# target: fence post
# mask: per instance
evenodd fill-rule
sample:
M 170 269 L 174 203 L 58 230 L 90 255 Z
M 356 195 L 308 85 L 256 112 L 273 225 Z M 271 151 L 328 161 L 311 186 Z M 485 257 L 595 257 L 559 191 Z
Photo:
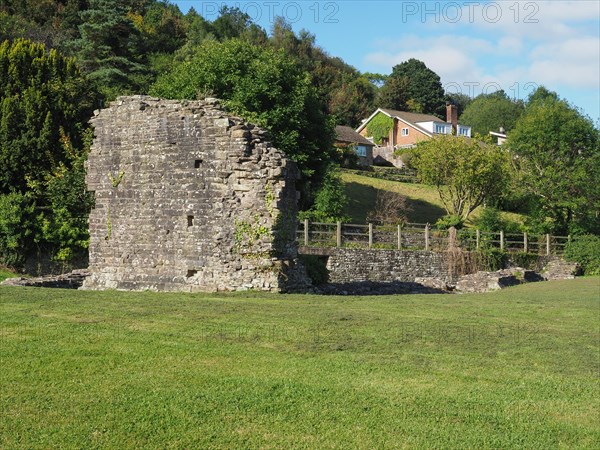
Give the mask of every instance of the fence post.
M 550 234 L 546 234 L 546 255 L 549 256 L 550 254 L 551 247 L 550 244 Z
M 402 236 L 401 225 L 399 225 L 397 226 L 398 234 L 398 243 L 397 241 L 398 246 L 398 250 L 402 250 Z
M 341 221 L 337 221 L 336 239 L 336 243 L 338 248 L 342 246 L 342 226 Z
M 309 221 L 310 220 L 306 219 L 304 221 L 304 244 L 307 248 L 309 244 Z
M 528 253 L 528 236 L 526 232 L 525 231 L 523 235 L 524 245 L 524 253 Z
M 504 232 L 502 229 L 500 232 L 500 249 L 503 250 L 504 250 Z
M 425 251 L 428 251 L 429 249 L 429 224 L 426 224 L 425 231 Z
M 476 250 L 479 250 L 480 244 L 480 231 L 478 228 L 476 231 Z
M 368 225 L 368 229 L 369 237 L 368 235 L 369 241 L 369 248 L 372 248 L 373 244 L 373 225 L 374 224 L 370 223 Z

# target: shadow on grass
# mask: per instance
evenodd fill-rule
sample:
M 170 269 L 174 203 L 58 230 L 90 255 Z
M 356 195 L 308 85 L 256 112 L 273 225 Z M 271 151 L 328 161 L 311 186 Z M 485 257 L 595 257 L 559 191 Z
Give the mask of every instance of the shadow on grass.
M 351 217 L 352 221 L 356 223 L 365 223 L 367 214 L 375 207 L 378 192 L 383 192 L 383 190 L 355 182 L 345 183 L 345 191 L 348 198 L 348 205 L 346 209 L 345 214 Z M 434 223 L 440 218 L 446 214 L 445 210 L 439 206 L 421 199 L 415 199 L 407 196 L 407 204 L 411 210 L 406 214 L 409 222 L 418 223 Z
M 387 282 L 359 281 L 358 282 L 342 283 L 329 283 L 318 286 L 319 291 L 323 295 L 348 295 L 369 296 L 386 295 L 409 294 L 447 294 L 450 292 L 444 290 L 431 288 L 415 282 Z

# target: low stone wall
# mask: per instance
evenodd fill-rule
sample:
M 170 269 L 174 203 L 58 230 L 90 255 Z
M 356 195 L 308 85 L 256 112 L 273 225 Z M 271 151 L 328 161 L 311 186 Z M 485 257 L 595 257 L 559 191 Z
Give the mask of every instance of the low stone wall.
M 450 281 L 449 269 L 446 254 L 427 251 L 410 251 L 354 249 L 335 248 L 329 251 L 327 266 L 331 283 L 382 282 L 386 283 L 393 282 L 414 282 L 417 277 L 431 277 Z
M 39 287 L 52 288 L 73 289 L 77 289 L 81 287 L 87 277 L 89 277 L 90 273 L 87 269 L 78 269 L 68 273 L 59 275 L 30 278 L 19 277 L 6 279 L 1 284 L 5 286 Z

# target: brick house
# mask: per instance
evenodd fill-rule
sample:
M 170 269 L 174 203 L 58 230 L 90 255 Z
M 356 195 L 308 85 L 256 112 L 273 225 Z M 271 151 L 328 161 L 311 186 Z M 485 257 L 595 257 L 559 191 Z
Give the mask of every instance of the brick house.
M 429 139 L 435 135 L 448 134 L 471 137 L 471 127 L 458 124 L 458 111 L 455 105 L 448 104 L 446 122 L 432 115 L 399 111 L 383 108 L 379 108 L 357 128 L 356 132 L 369 140 L 373 139 L 369 134 L 368 125 L 375 116 L 382 114 L 392 119 L 392 126 L 387 137 L 382 138 L 380 142 L 373 149 L 373 156 L 375 164 L 387 162 L 401 168 L 403 164 L 400 157 L 394 154 L 396 150 L 404 148 L 408 149 L 413 147 L 420 141 Z
M 336 137 L 334 145 L 337 147 L 344 147 L 349 146 L 353 148 L 357 155 L 359 164 L 365 166 L 371 166 L 373 163 L 373 148 L 375 144 L 360 134 L 350 127 L 346 126 L 336 126 L 335 130 L 336 134 Z

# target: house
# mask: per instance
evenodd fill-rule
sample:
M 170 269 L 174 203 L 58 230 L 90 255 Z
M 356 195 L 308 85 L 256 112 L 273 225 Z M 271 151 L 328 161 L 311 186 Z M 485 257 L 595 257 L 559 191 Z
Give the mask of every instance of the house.
M 413 147 L 420 141 L 428 139 L 436 135 L 448 134 L 471 137 L 471 127 L 458 124 L 458 113 L 456 105 L 448 104 L 446 122 L 432 115 L 393 110 L 384 108 L 379 108 L 357 128 L 356 132 L 372 142 L 374 139 L 368 125 L 378 116 L 382 115 L 389 118 L 389 130 L 386 136 L 382 136 L 373 149 L 373 156 L 375 164 L 387 162 L 399 167 L 403 166 L 401 157 L 395 155 L 395 151 L 404 148 L 408 149 Z
M 490 131 L 489 134 L 495 138 L 497 139 L 497 145 L 502 145 L 506 142 L 507 138 L 506 130 L 502 127 L 500 127 L 499 132 L 494 132 Z
M 367 139 L 350 127 L 346 126 L 336 126 L 335 130 L 336 134 L 335 145 L 337 147 L 352 147 L 358 156 L 359 157 L 358 161 L 360 165 L 369 166 L 373 165 L 373 149 L 374 145 L 373 142 Z

